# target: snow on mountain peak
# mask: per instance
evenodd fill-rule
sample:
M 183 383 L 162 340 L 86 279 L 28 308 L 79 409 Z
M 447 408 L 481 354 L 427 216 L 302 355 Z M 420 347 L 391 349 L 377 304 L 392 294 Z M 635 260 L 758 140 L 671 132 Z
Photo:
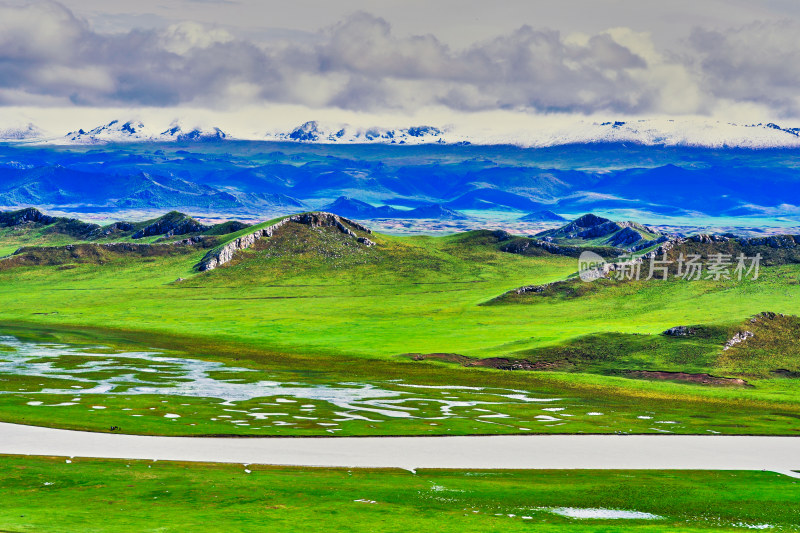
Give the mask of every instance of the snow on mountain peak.
M 177 124 L 173 124 L 170 128 L 160 134 L 157 140 L 166 141 L 173 140 L 179 142 L 210 142 L 221 141 L 227 139 L 229 135 L 217 127 L 207 128 L 195 128 L 189 131 L 184 131 L 182 127 Z
M 0 128 L 0 141 L 22 141 L 40 138 L 43 136 L 43 132 L 38 127 L 31 123 L 28 123 L 27 125 L 19 127 Z
M 153 140 L 152 133 L 146 131 L 144 124 L 140 121 L 136 121 L 132 120 L 124 122 L 115 119 L 107 124 L 96 127 L 87 131 L 82 129 L 68 133 L 65 137 L 68 141 L 77 144 L 100 144 L 112 142 L 124 142 L 147 141 Z
M 137 120 L 114 120 L 88 130 L 80 129 L 61 137 L 48 137 L 33 125 L 0 128 L 0 142 L 42 142 L 52 144 L 94 144 L 144 142 L 220 142 L 232 139 L 242 140 L 332 144 L 442 144 L 511 145 L 534 148 L 572 144 L 603 143 L 633 143 L 649 146 L 691 146 L 717 148 L 800 148 L 800 128 L 770 122 L 742 124 L 699 118 L 661 119 L 605 120 L 532 116 L 528 119 L 512 121 L 472 118 L 470 122 L 458 123 L 445 128 L 429 125 L 383 127 L 366 125 L 354 126 L 349 124 L 311 120 L 290 127 L 252 133 L 234 127 L 230 130 L 217 127 L 196 126 L 189 128 L 176 120 L 167 127 L 152 128 Z
M 340 143 L 354 144 L 363 143 L 406 144 L 425 144 L 443 142 L 444 130 L 431 126 L 416 126 L 396 129 L 375 127 L 367 128 L 354 128 L 347 125 L 322 125 L 313 119 L 298 126 L 287 133 L 279 131 L 265 134 L 264 140 L 330 143 Z
M 227 134 L 217 127 L 207 128 L 196 128 L 185 131 L 180 124 L 174 123 L 165 131 L 159 131 L 148 128 L 140 121 L 129 121 L 113 120 L 107 124 L 88 130 L 81 129 L 68 133 L 64 138 L 69 144 L 98 144 L 136 142 L 202 142 L 219 141 L 228 138 Z

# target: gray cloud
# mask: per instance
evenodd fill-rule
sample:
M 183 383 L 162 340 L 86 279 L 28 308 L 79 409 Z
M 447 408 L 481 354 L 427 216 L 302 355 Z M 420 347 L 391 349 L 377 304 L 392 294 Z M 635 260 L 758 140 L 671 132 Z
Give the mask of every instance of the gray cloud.
M 698 29 L 693 30 L 690 41 L 697 55 L 704 86 L 716 97 L 765 104 L 783 114 L 793 116 L 800 115 L 800 48 L 797 38 L 800 33 L 800 22 L 784 20 L 779 22 L 756 22 L 743 27 L 721 31 Z
M 687 49 L 676 53 L 658 50 L 647 35 L 623 29 L 577 36 L 524 25 L 511 32 L 455 49 L 433 35 L 396 35 L 388 21 L 361 11 L 319 31 L 312 39 L 253 41 L 224 30 L 187 22 L 165 27 L 101 33 L 62 5 L 49 1 L 14 7 L 0 4 L 0 105 L 47 102 L 87 106 L 172 106 L 186 104 L 215 108 L 262 102 L 291 103 L 361 110 L 414 109 L 427 105 L 442 105 L 459 110 L 513 109 L 589 113 L 606 111 L 631 114 L 673 112 L 677 107 L 686 112 L 708 112 L 716 99 L 762 103 L 786 114 L 800 110 L 794 92 L 800 77 L 800 49 L 794 42 L 796 23 L 754 24 L 735 30 L 693 30 Z M 668 103 L 681 98 L 681 107 Z

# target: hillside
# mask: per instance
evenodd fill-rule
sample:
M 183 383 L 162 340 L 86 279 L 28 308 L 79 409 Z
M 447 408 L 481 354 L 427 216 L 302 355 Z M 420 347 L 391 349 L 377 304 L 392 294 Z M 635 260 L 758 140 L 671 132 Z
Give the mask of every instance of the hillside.
M 103 226 L 70 218 L 49 216 L 32 207 L 20 210 L 0 213 L 0 255 L 10 253 L 22 246 L 59 246 L 78 243 L 161 242 L 170 242 L 186 237 L 209 237 L 203 240 L 210 242 L 213 236 L 223 235 L 244 229 L 249 225 L 236 221 L 230 221 L 222 224 L 204 225 L 184 214 L 174 211 L 156 218 L 134 223 L 124 221 L 116 222 Z
M 569 245 L 579 245 L 608 246 L 633 251 L 645 248 L 667 240 L 667 236 L 636 222 L 616 222 L 590 213 L 582 216 L 571 222 L 557 229 L 542 231 L 534 236 L 539 239 L 558 244 Z

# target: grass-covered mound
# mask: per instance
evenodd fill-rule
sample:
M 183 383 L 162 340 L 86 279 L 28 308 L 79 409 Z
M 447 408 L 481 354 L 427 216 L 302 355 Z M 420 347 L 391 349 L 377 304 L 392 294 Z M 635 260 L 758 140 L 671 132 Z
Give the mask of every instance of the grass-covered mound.
M 758 375 L 764 377 L 771 375 L 776 376 L 800 378 L 800 318 L 771 312 L 762 312 L 747 320 L 736 327 L 733 335 L 728 339 L 715 364 L 720 368 L 738 373 Z

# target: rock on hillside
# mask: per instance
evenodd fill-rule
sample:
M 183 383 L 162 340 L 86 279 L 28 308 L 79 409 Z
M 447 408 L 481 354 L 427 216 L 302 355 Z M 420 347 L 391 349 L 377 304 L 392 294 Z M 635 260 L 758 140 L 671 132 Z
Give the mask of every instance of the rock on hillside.
M 33 207 L 19 210 L 7 212 L 0 212 L 0 225 L 7 227 L 16 226 L 28 222 L 43 224 L 47 225 L 56 222 L 59 218 L 46 215 Z
M 180 212 L 172 211 L 152 221 L 132 235 L 133 240 L 150 236 L 162 235 L 168 237 L 193 233 L 203 232 L 209 230 L 210 226 L 203 225 L 196 220 Z
M 371 230 L 358 223 L 331 213 L 323 212 L 312 212 L 287 217 L 269 226 L 257 229 L 253 232 L 237 238 L 223 246 L 209 252 L 195 267 L 198 271 L 208 271 L 216 268 L 231 261 L 236 252 L 249 248 L 259 239 L 272 237 L 275 231 L 289 223 L 303 224 L 312 227 L 335 227 L 342 233 L 354 239 L 359 243 L 368 247 L 376 244 L 366 237 L 357 235 L 356 230 L 366 234 L 371 234 Z
M 44 214 L 34 208 L 26 208 L 21 210 L 6 212 L 0 212 L 0 227 L 9 227 L 20 226 L 26 224 L 32 224 L 38 227 L 45 227 L 44 233 L 55 234 L 62 234 L 83 239 L 90 239 L 97 235 L 101 229 L 99 225 L 85 222 L 75 219 L 60 217 L 55 217 Z

